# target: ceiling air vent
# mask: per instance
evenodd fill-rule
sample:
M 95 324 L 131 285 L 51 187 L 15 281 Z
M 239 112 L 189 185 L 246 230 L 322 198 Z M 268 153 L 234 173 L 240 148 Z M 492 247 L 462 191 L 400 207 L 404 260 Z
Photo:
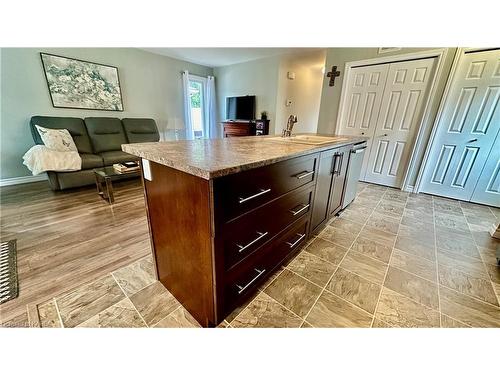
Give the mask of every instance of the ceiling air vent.
M 397 51 L 401 50 L 401 47 L 381 47 L 378 49 L 378 53 L 381 54 L 391 52 Z

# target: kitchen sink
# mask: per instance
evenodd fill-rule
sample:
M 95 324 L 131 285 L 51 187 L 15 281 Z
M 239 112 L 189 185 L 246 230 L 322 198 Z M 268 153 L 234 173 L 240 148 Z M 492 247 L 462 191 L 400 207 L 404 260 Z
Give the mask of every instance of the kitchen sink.
M 349 138 L 333 136 L 304 135 L 298 135 L 287 137 L 274 137 L 264 138 L 265 140 L 289 143 L 295 143 L 313 145 L 319 145 L 331 143 L 336 142 L 349 140 Z

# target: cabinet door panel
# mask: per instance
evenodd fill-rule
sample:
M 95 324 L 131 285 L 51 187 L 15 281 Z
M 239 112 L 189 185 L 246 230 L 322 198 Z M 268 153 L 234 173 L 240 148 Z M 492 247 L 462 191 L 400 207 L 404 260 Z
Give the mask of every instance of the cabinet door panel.
M 329 210 L 329 216 L 333 216 L 341 209 L 347 170 L 349 160 L 349 156 L 352 146 L 348 146 L 337 150 L 334 155 L 333 164 L 333 176 L 330 195 Z
M 311 228 L 312 232 L 328 218 L 328 202 L 330 195 L 334 158 L 335 150 L 330 150 L 321 153 L 318 171 L 316 190 L 313 209 L 311 219 Z

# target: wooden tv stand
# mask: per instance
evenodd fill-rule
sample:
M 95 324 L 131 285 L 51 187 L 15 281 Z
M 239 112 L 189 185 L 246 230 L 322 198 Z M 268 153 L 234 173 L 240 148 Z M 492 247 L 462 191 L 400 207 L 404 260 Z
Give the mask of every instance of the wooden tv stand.
M 253 121 L 228 121 L 222 122 L 223 127 L 224 131 L 224 137 L 252 136 L 257 135 L 269 135 L 269 120 L 255 120 Z

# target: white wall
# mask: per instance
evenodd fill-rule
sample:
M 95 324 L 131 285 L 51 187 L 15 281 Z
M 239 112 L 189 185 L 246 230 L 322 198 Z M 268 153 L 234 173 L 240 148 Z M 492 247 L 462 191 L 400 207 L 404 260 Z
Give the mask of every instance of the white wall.
M 282 129 L 286 126 L 287 119 L 292 114 L 297 116 L 298 121 L 294 126 L 294 132 L 299 133 L 316 133 L 317 129 L 323 81 L 323 71 L 326 55 L 326 50 L 318 50 L 300 54 L 286 55 L 282 57 L 280 65 L 278 86 L 277 113 L 277 119 L 276 134 L 281 134 Z M 295 80 L 288 79 L 288 72 L 295 72 Z M 286 107 L 286 100 L 291 100 L 292 104 Z
M 155 119 L 162 133 L 172 134 L 174 127 L 184 128 L 181 71 L 186 69 L 194 74 L 206 76 L 214 72 L 210 68 L 131 48 L 3 48 L 0 55 L 1 73 L 1 87 L 0 92 L 2 105 L 0 115 L 1 149 L 0 178 L 9 178 L 29 175 L 30 173 L 22 163 L 22 155 L 34 144 L 29 128 L 29 120 L 32 115 L 40 115 L 82 117 L 98 116 L 109 117 L 149 117 Z M 124 112 L 117 112 L 54 108 L 51 102 L 40 58 L 39 52 L 46 52 L 114 66 L 118 67 L 124 106 Z
M 226 119 L 226 98 L 231 96 L 252 95 L 256 95 L 256 115 L 259 119 L 261 111 L 266 111 L 270 122 L 271 132 L 274 132 L 274 128 L 276 119 L 276 109 L 277 87 L 280 59 L 278 56 L 274 56 L 247 62 L 221 67 L 214 68 L 215 81 L 217 96 L 218 117 L 220 122 Z M 222 133 L 222 129 L 219 125 L 220 136 Z
M 305 52 L 270 57 L 222 67 L 215 68 L 216 85 L 218 108 L 218 117 L 220 121 L 225 120 L 226 110 L 226 97 L 242 95 L 256 95 L 256 115 L 259 119 L 262 111 L 267 111 L 270 122 L 270 134 L 280 134 L 290 114 L 297 115 L 299 120 L 294 129 L 295 132 L 316 132 L 319 113 L 323 75 L 321 70 L 324 65 L 326 50 L 303 51 Z M 296 75 L 295 80 L 288 80 L 287 71 L 294 71 Z M 291 99 L 293 104 L 289 107 L 285 106 L 286 99 Z

